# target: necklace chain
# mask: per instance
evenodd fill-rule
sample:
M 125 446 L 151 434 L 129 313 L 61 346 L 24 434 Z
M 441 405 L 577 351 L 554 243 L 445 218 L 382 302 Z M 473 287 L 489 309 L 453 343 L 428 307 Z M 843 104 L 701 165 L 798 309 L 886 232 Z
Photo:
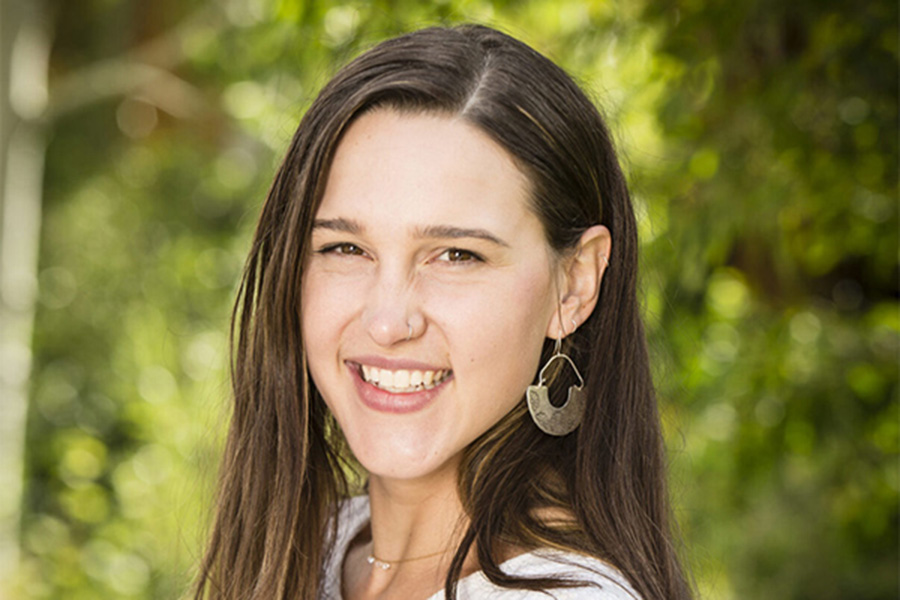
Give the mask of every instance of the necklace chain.
M 385 571 L 391 569 L 393 565 L 401 563 L 410 562 L 427 559 L 444 554 L 446 550 L 441 551 L 421 556 L 420 556 L 390 561 L 380 559 L 372 553 L 368 554 L 367 559 L 367 563 Z

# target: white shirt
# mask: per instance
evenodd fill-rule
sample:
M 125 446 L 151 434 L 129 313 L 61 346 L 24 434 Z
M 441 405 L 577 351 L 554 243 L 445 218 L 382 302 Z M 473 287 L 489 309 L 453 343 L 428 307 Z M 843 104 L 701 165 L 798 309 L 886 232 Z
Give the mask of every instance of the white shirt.
M 541 577 L 552 576 L 575 579 L 592 585 L 581 587 L 548 589 L 549 597 L 559 600 L 641 600 L 639 596 L 617 570 L 600 560 L 575 553 L 552 550 L 536 550 L 515 557 L 501 564 L 502 570 L 508 574 L 525 577 Z M 358 496 L 345 501 L 341 508 L 339 530 L 331 560 L 328 565 L 322 600 L 343 600 L 341 593 L 342 564 L 350 543 L 370 520 L 370 508 L 367 496 Z M 459 580 L 457 590 L 457 600 L 536 600 L 549 598 L 544 592 L 503 588 L 491 583 L 480 570 Z M 426 600 L 443 600 L 445 590 L 441 589 Z

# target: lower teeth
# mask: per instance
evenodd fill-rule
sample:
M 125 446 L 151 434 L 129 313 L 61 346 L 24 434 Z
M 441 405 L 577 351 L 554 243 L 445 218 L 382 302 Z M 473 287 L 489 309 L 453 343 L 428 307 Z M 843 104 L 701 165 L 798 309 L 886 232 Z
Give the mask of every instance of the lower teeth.
M 389 387 L 383 387 L 377 383 L 373 383 L 377 388 L 394 393 L 412 392 L 425 390 L 430 389 L 436 386 L 439 381 L 429 386 L 422 384 L 417 385 L 403 388 Z
M 383 386 L 377 382 L 366 380 L 369 383 L 385 391 L 393 393 L 408 393 L 432 389 L 446 379 L 445 377 L 438 381 L 434 381 L 430 384 L 424 384 L 424 383 L 412 386 L 401 388 L 390 386 Z

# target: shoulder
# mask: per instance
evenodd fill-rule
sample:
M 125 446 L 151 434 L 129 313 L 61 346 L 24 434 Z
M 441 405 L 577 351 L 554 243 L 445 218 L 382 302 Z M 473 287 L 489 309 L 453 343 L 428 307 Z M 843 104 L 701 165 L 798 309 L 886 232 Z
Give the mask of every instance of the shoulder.
M 338 506 L 338 515 L 340 527 L 353 529 L 368 521 L 370 517 L 370 509 L 369 500 L 367 494 L 343 499 Z
M 351 542 L 368 522 L 370 518 L 370 507 L 367 496 L 358 496 L 343 500 L 336 508 L 335 516 L 337 520 L 337 528 L 336 537 L 328 540 L 328 547 L 329 551 L 324 568 L 324 578 L 320 596 L 324 598 L 341 598 L 340 590 L 342 567 L 343 561 Z
M 337 523 L 336 537 L 328 539 L 328 544 L 341 555 L 353 539 L 368 522 L 370 518 L 370 508 L 368 497 L 364 495 L 344 499 L 335 507 L 331 521 L 333 526 L 335 519 Z
M 549 550 L 538 550 L 521 555 L 503 563 L 501 567 L 506 574 L 522 577 L 553 577 L 572 580 L 585 584 L 578 587 L 549 589 L 544 592 L 502 588 L 493 584 L 480 572 L 461 580 L 459 586 L 459 600 L 489 599 L 494 600 L 533 600 L 544 599 L 569 600 L 640 600 L 640 597 L 618 570 L 601 560 L 575 553 Z

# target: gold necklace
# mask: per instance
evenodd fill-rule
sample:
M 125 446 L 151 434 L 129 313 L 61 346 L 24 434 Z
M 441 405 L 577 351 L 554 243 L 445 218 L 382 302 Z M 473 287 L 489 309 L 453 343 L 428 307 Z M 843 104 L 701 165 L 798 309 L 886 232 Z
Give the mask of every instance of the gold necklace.
M 443 550 L 438 552 L 416 557 L 387 561 L 377 558 L 373 553 L 369 553 L 366 559 L 368 564 L 372 565 L 385 571 L 391 569 L 393 565 L 401 563 L 423 560 L 444 554 L 447 550 Z

